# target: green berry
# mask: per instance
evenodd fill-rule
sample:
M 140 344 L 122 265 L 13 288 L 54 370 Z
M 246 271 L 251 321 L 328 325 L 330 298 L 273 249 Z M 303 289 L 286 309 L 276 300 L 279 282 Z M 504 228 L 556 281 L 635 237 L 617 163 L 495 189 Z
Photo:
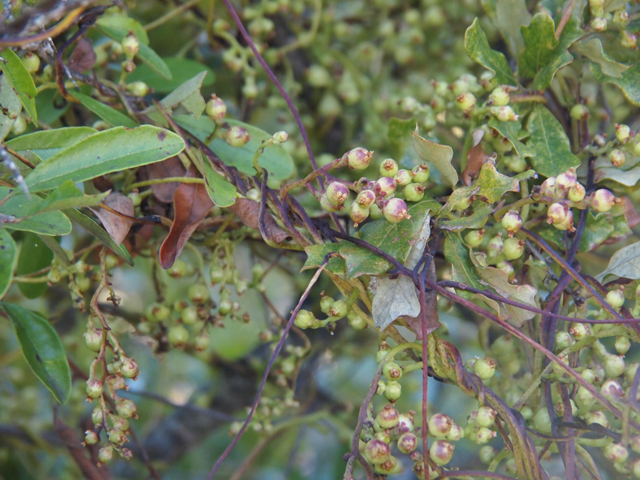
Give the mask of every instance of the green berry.
M 360 170 L 367 168 L 369 166 L 373 153 L 361 147 L 358 147 L 351 150 L 345 154 L 347 159 L 348 164 L 351 169 Z
M 427 423 L 428 427 L 429 434 L 437 438 L 442 438 L 449 434 L 451 430 L 454 423 L 452 419 L 448 416 L 442 413 L 438 413 L 433 415 L 429 418 Z
M 615 342 L 614 347 L 618 354 L 623 355 L 627 353 L 631 346 L 631 343 L 629 339 L 625 336 L 617 336 Z
M 337 206 L 343 205 L 349 197 L 349 191 L 348 187 L 343 184 L 339 182 L 332 182 L 327 186 L 325 195 L 327 199 L 332 205 Z
M 397 163 L 394 159 L 388 158 L 383 160 L 379 167 L 380 175 L 386 177 L 394 177 L 398 172 L 399 168 Z
M 224 138 L 227 144 L 233 147 L 241 147 L 248 143 L 251 138 L 248 132 L 244 127 L 236 125 L 232 127 L 225 133 Z
M 177 259 L 171 267 L 166 272 L 173 278 L 177 279 L 182 278 L 188 275 L 190 269 L 188 265 L 182 259 Z
M 377 205 L 375 204 L 376 203 L 372 204 L 369 210 L 370 217 L 374 220 L 379 220 L 383 218 L 384 216 L 382 209 Z
M 448 464 L 452 458 L 454 452 L 455 446 L 449 442 L 444 440 L 437 440 L 430 446 L 429 453 L 430 458 L 436 465 L 442 466 Z
M 368 189 L 360 192 L 356 198 L 355 202 L 359 206 L 363 208 L 367 208 L 371 206 L 375 202 L 376 196 L 374 191 Z
M 551 421 L 547 407 L 543 406 L 536 412 L 533 418 L 533 424 L 535 429 L 544 434 L 551 434 L 552 430 Z
M 624 165 L 626 160 L 626 157 L 624 152 L 619 149 L 613 149 L 609 154 L 609 159 L 611 163 L 614 167 L 620 167 Z
M 404 188 L 403 192 L 406 200 L 412 202 L 418 202 L 424 198 L 425 187 L 418 183 L 410 183 Z
M 582 104 L 576 104 L 571 108 L 570 112 L 570 116 L 575 120 L 584 120 L 589 119 L 590 115 L 588 107 Z
M 100 464 L 106 463 L 106 462 L 110 461 L 113 455 L 113 450 L 114 450 L 113 446 L 109 445 L 106 445 L 100 449 L 98 453 L 98 460 Z
M 94 352 L 99 352 L 102 346 L 102 330 L 98 330 L 92 327 L 91 328 L 87 328 L 87 330 L 84 334 L 84 337 L 87 348 Z
M 462 93 L 457 96 L 455 100 L 456 105 L 463 111 L 467 112 L 474 108 L 476 104 L 476 98 L 471 92 L 465 92 L 467 93 Z
M 603 448 L 603 453 L 606 458 L 611 461 L 615 463 L 621 464 L 625 462 L 628 458 L 628 450 L 623 444 L 619 443 L 611 443 Z
M 387 429 L 395 427 L 399 421 L 399 414 L 396 408 L 392 404 L 388 404 L 376 415 L 376 420 L 383 429 Z
M 326 295 L 321 297 L 320 304 L 320 308 L 323 313 L 328 314 L 329 310 L 330 310 L 335 302 L 335 300 L 331 297 Z
M 347 315 L 347 318 L 350 325 L 355 330 L 361 330 L 367 327 L 367 323 L 364 317 L 356 312 L 353 308 Z
M 612 290 L 608 292 L 605 299 L 608 304 L 613 308 L 617 310 L 621 308 L 624 304 L 625 300 L 623 291 L 619 289 L 615 289 L 617 290 Z
M 126 419 L 134 417 L 134 418 L 138 418 L 137 417 L 136 409 L 137 410 L 136 406 L 134 402 L 128 399 L 124 398 L 119 398 L 116 402 L 116 410 L 119 416 Z
M 333 317 L 344 318 L 347 314 L 349 309 L 345 300 L 339 300 L 334 302 L 329 311 L 328 314 Z
M 313 313 L 307 310 L 300 310 L 295 320 L 294 319 L 294 324 L 299 328 L 303 329 L 307 329 L 312 327 L 316 321 L 315 317 L 314 317 Z
M 380 440 L 374 438 L 367 443 L 365 449 L 365 457 L 373 464 L 378 464 L 386 462 L 390 457 L 390 448 L 388 444 Z
M 413 182 L 416 183 L 422 184 L 427 182 L 430 176 L 430 172 L 428 166 L 424 163 L 417 166 L 412 169 Z
M 488 357 L 484 357 L 477 360 L 474 365 L 474 373 L 480 377 L 484 381 L 488 380 L 494 376 L 496 367 L 496 361 L 493 359 Z
M 400 169 L 393 178 L 395 179 L 398 186 L 405 186 L 412 182 L 412 176 L 410 172 L 410 171 L 404 169 Z
M 99 443 L 100 439 L 97 433 L 91 430 L 87 430 L 85 433 L 84 442 L 87 445 L 94 445 L 98 443 Z
M 121 365 L 120 370 L 123 376 L 127 378 L 131 378 L 134 379 L 138 376 L 139 372 L 139 368 L 136 362 L 132 359 L 125 357 L 121 358 Z
M 227 108 L 225 102 L 221 99 L 215 94 L 213 94 L 207 103 L 205 109 L 206 114 L 208 115 L 210 119 L 218 123 L 222 122 L 227 112 Z
M 140 43 L 138 39 L 134 34 L 131 33 L 123 39 L 121 43 L 122 51 L 124 53 L 128 60 L 132 60 L 139 51 Z
M 377 180 L 374 186 L 374 190 L 377 195 L 385 197 L 390 195 L 395 192 L 397 187 L 397 183 L 395 179 L 391 177 L 382 177 Z
M 621 124 L 617 124 L 615 125 L 616 133 L 616 137 L 618 141 L 624 144 L 625 143 L 631 138 L 631 131 L 629 126 L 627 125 Z
M 369 217 L 370 211 L 369 207 L 364 207 L 360 206 L 357 202 L 353 202 L 350 207 L 349 212 L 349 216 L 354 223 L 354 227 L 358 227 L 360 223 L 364 222 Z
M 402 369 L 397 363 L 393 362 L 389 362 L 384 365 L 383 370 L 383 375 L 386 379 L 391 381 L 395 381 L 399 380 L 402 376 Z
M 130 92 L 133 96 L 138 97 L 144 97 L 149 93 L 150 89 L 148 85 L 144 82 L 140 81 L 136 81 L 126 85 L 126 90 Z
M 188 342 L 189 336 L 189 331 L 182 325 L 178 324 L 170 328 L 167 335 L 169 342 L 173 347 L 179 348 L 183 346 Z
M 415 451 L 418 445 L 418 441 L 417 437 L 412 433 L 408 432 L 401 435 L 398 440 L 397 443 L 398 448 L 401 452 L 405 454 L 409 454 L 414 451 Z
M 522 220 L 520 216 L 516 210 L 510 210 L 502 217 L 501 222 L 502 225 L 508 233 L 511 238 L 515 233 L 519 231 L 522 226 Z
M 336 212 L 341 210 L 345 208 L 344 204 L 336 205 L 330 202 L 327 197 L 326 194 L 324 194 L 320 196 L 320 205 L 323 210 L 329 212 Z
M 525 248 L 525 241 L 513 237 L 511 238 L 507 238 L 503 243 L 503 254 L 507 260 L 515 260 L 519 258 L 523 255 Z
M 29 52 L 21 59 L 23 64 L 29 73 L 32 74 L 36 73 L 39 69 L 40 65 L 40 60 L 39 56 L 32 52 Z
M 86 391 L 87 397 L 94 399 L 100 397 L 103 392 L 103 386 L 102 382 L 94 378 L 90 378 L 86 383 Z
M 570 188 L 567 194 L 567 198 L 573 202 L 581 202 L 585 198 L 586 192 L 585 188 L 581 183 L 577 183 L 572 187 Z
M 406 203 L 402 199 L 396 198 L 390 198 L 385 204 L 383 209 L 383 213 L 386 220 L 391 223 L 397 223 L 405 219 L 409 219 L 411 215 L 408 215 Z
M 498 452 L 494 447 L 488 445 L 482 446 L 479 451 L 479 458 L 480 462 L 488 466 L 493 460 L 497 456 Z
M 599 189 L 591 196 L 591 200 L 592 206 L 595 211 L 599 213 L 607 212 L 611 210 L 615 204 L 616 197 L 607 189 Z
M 193 306 L 190 306 L 183 309 L 180 313 L 180 317 L 182 321 L 185 325 L 192 325 L 200 320 L 197 307 Z
M 603 362 L 603 367 L 608 378 L 616 378 L 622 375 L 625 371 L 626 366 L 624 360 L 621 356 L 608 354 L 605 358 Z
M 483 229 L 481 230 L 472 230 L 468 232 L 465 236 L 465 241 L 467 245 L 473 248 L 479 247 L 483 241 L 484 237 L 485 230 Z
M 502 254 L 504 246 L 504 243 L 501 237 L 501 234 L 497 234 L 497 235 L 490 239 L 487 249 L 488 256 L 491 258 L 496 258 Z
M 384 395 L 389 401 L 394 402 L 401 396 L 401 384 L 395 381 L 391 381 L 386 384 L 386 387 L 384 391 Z
M 190 301 L 198 305 L 203 303 L 209 300 L 210 296 L 210 292 L 208 287 L 202 284 L 194 284 L 189 287 L 188 293 L 188 297 Z

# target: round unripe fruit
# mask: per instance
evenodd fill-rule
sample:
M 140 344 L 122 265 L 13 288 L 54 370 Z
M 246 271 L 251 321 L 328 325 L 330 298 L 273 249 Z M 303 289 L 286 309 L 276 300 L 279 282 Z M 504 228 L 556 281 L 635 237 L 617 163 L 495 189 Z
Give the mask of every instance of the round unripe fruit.
M 226 273 L 224 268 L 216 262 L 212 262 L 210 266 L 209 274 L 210 273 L 211 284 L 214 285 L 221 282 L 225 279 Z
M 381 176 L 386 177 L 393 177 L 397 174 L 399 169 L 398 165 L 396 161 L 390 158 L 384 160 L 380 165 L 379 171 Z
M 377 195 L 385 197 L 393 193 L 397 189 L 397 184 L 396 180 L 392 177 L 382 177 L 376 181 L 374 186 L 374 190 Z
M 323 313 L 328 314 L 330 310 L 335 302 L 335 300 L 331 297 L 326 295 L 321 298 L 320 303 L 320 308 Z
M 379 220 L 383 218 L 384 216 L 382 210 L 379 206 L 374 203 L 375 204 L 372 204 L 369 210 L 370 216 L 373 220 Z
M 188 342 L 189 336 L 189 332 L 183 325 L 177 325 L 170 328 L 168 332 L 168 340 L 173 346 L 178 348 L 184 346 Z
M 516 210 L 509 210 L 502 218 L 501 223 L 503 227 L 508 233 L 511 238 L 515 233 L 519 231 L 522 226 L 522 220 L 520 216 Z
M 390 448 L 388 444 L 375 438 L 366 443 L 364 456 L 373 464 L 378 464 L 383 463 L 389 459 L 390 455 Z
M 489 108 L 491 112 L 498 120 L 503 122 L 510 121 L 514 121 L 518 119 L 518 115 L 516 115 L 512 107 L 507 105 L 505 106 L 494 106 Z
M 411 411 L 409 414 L 399 414 L 399 420 L 398 424 L 394 430 L 399 433 L 414 432 L 415 427 L 413 416 Z
M 401 435 L 398 440 L 397 444 L 398 448 L 401 452 L 405 454 L 409 454 L 415 450 L 416 450 L 418 443 L 417 437 L 412 433 L 408 432 Z
M 567 198 L 573 202 L 580 202 L 584 199 L 586 194 L 586 190 L 584 186 L 580 183 L 576 183 L 573 187 L 570 188 L 567 194 Z
M 360 192 L 357 196 L 355 201 L 359 206 L 363 208 L 367 208 L 371 206 L 375 202 L 376 196 L 374 191 L 366 189 Z
M 121 398 L 116 401 L 116 410 L 119 416 L 126 419 L 131 418 L 136 416 L 136 406 L 134 402 L 125 398 Z
M 206 105 L 205 111 L 209 118 L 217 123 L 222 122 L 227 112 L 227 108 L 225 102 L 214 93 L 209 100 Z
M 424 163 L 417 166 L 412 169 L 413 183 L 423 183 L 427 182 L 430 176 L 430 172 L 428 166 Z
M 452 419 L 447 415 L 439 413 L 432 415 L 427 422 L 429 434 L 437 438 L 441 438 L 449 434 L 451 430 L 454 423 Z
M 461 427 L 454 423 L 450 431 L 446 436 L 446 440 L 453 441 L 457 441 L 464 437 L 464 431 Z
M 473 94 L 469 92 L 465 92 L 458 95 L 455 100 L 456 105 L 462 110 L 466 112 L 474 108 L 476 103 L 476 98 Z
M 402 377 L 402 369 L 397 363 L 393 362 L 389 362 L 384 365 L 382 373 L 384 377 L 388 380 L 397 381 Z
M 601 213 L 610 211 L 613 207 L 615 203 L 615 197 L 609 190 L 605 189 L 599 189 L 592 195 L 591 199 L 592 207 L 596 212 Z
M 627 125 L 621 124 L 617 124 L 615 125 L 616 133 L 616 137 L 620 142 L 624 144 L 625 143 L 631 138 L 631 134 L 630 127 Z
M 601 393 L 606 399 L 617 401 L 625 395 L 624 391 L 620 385 L 617 381 L 612 379 L 609 379 L 604 381 L 600 388 Z
M 167 306 L 157 303 L 155 303 L 148 306 L 145 312 L 145 316 L 148 322 L 158 322 L 167 320 L 171 314 L 171 310 Z
M 102 382 L 94 378 L 90 378 L 86 383 L 86 391 L 87 397 L 95 399 L 101 396 L 103 392 L 103 386 Z
M 126 434 L 123 432 L 119 430 L 112 429 L 109 433 L 108 437 L 110 442 L 115 445 L 120 445 L 124 444 L 127 440 Z
M 406 200 L 412 202 L 418 202 L 424 198 L 425 187 L 417 183 L 410 183 L 404 188 L 403 192 Z
M 485 231 L 484 229 L 480 230 L 472 230 L 468 232 L 465 236 L 465 240 L 466 244 L 473 248 L 480 246 L 483 240 Z
M 487 247 L 487 253 L 490 258 L 495 258 L 501 255 L 504 247 L 504 243 L 501 237 L 501 234 L 499 234 L 491 238 Z
M 345 154 L 348 162 L 348 164 L 351 169 L 360 170 L 366 169 L 369 165 L 372 157 L 373 152 L 361 147 L 358 147 L 351 150 Z
M 618 443 L 612 443 L 603 448 L 603 453 L 606 458 L 612 462 L 621 464 L 625 462 L 628 458 L 628 452 L 627 448 L 623 445 Z
M 378 423 L 383 429 L 387 429 L 395 427 L 399 421 L 399 414 L 396 408 L 390 404 L 386 404 L 383 408 L 377 415 L 375 419 Z
M 618 354 L 623 355 L 627 353 L 631 346 L 631 342 L 630 342 L 629 338 L 628 338 L 624 336 L 617 336 L 614 345 L 614 347 Z
M 124 377 L 128 378 L 132 378 L 134 379 L 138 376 L 139 372 L 139 368 L 136 362 L 132 359 L 125 357 L 121 359 L 121 364 L 120 371 Z
M 349 196 L 349 191 L 348 187 L 343 184 L 339 182 L 332 182 L 327 186 L 325 195 L 327 199 L 332 205 L 339 206 L 345 203 Z
M 492 426 L 495 420 L 497 413 L 495 410 L 487 406 L 483 406 L 478 410 L 476 418 L 477 423 L 482 427 L 487 427 L 487 428 Z
M 493 359 L 488 357 L 484 357 L 477 360 L 474 364 L 474 373 L 480 377 L 484 381 L 488 380 L 494 376 L 496 367 L 496 361 Z
M 99 352 L 101 348 L 102 344 L 102 335 L 101 330 L 97 330 L 94 328 L 90 328 L 84 333 L 84 337 L 87 348 L 92 351 Z
M 512 264 L 506 260 L 502 260 L 496 264 L 496 268 L 497 268 L 506 274 L 509 281 L 513 280 L 515 276 L 515 270 Z
M 453 455 L 455 449 L 454 445 L 447 441 L 443 440 L 436 440 L 431 446 L 429 450 L 430 457 L 433 462 L 440 466 L 445 465 L 449 463 Z
M 210 344 L 210 338 L 208 334 L 203 332 L 195 337 L 194 342 L 194 347 L 196 351 L 201 352 L 207 350 Z
M 556 228 L 560 230 L 569 230 L 573 225 L 573 214 L 571 210 L 563 203 L 555 203 L 549 206 L 547 214 L 547 223 L 551 224 Z
M 608 292 L 605 299 L 608 304 L 613 308 L 617 310 L 623 306 L 625 301 L 624 294 L 622 290 L 616 289 L 617 290 L 612 290 Z
M 344 318 L 347 314 L 349 309 L 347 303 L 343 300 L 339 300 L 334 302 L 327 314 L 333 317 Z
M 622 375 L 625 371 L 626 366 L 623 358 L 617 355 L 607 355 L 603 362 L 603 367 L 608 378 L 616 378 Z
M 409 219 L 411 215 L 408 215 L 406 203 L 402 200 L 398 198 L 390 198 L 386 203 L 383 208 L 383 213 L 386 220 L 391 223 L 397 223 L 405 219 Z
M 87 430 L 85 433 L 84 442 L 87 445 L 94 445 L 98 443 L 100 439 L 97 433 L 91 430 Z
M 395 179 L 398 186 L 403 186 L 407 185 L 412 182 L 412 177 L 411 173 L 407 170 L 403 169 L 401 169 L 394 175 L 394 179 Z
M 189 300 L 196 304 L 202 304 L 207 301 L 210 297 L 210 293 L 208 287 L 204 285 L 200 284 L 194 284 L 189 288 L 188 292 L 188 296 Z
M 489 97 L 489 102 L 490 100 L 491 105 L 498 106 L 498 107 L 507 105 L 510 101 L 510 96 L 509 92 L 505 87 L 499 86 L 493 90 Z
M 504 240 L 503 247 L 503 254 L 507 260 L 515 260 L 519 258 L 523 255 L 525 248 L 525 241 L 512 237 Z
M 592 334 L 591 330 L 589 326 L 578 322 L 572 322 L 569 327 L 568 331 L 576 340 L 580 340 Z
M 582 104 L 575 104 L 571 109 L 570 114 L 573 119 L 579 121 L 589 119 L 590 115 L 588 107 Z
M 549 177 L 541 184 L 540 189 L 540 195 L 554 198 L 556 195 L 556 190 L 555 186 L 556 182 L 556 177 Z
M 546 406 L 539 409 L 534 416 L 533 421 L 534 428 L 540 432 L 544 434 L 551 434 L 552 430 L 550 416 Z
M 362 316 L 352 309 L 347 315 L 348 323 L 349 321 L 350 326 L 356 330 L 361 330 L 366 328 L 367 324 L 366 320 Z
M 140 44 L 138 39 L 134 34 L 129 34 L 123 39 L 121 43 L 122 51 L 129 60 L 132 60 L 139 51 Z
M 177 259 L 171 267 L 166 272 L 173 278 L 177 279 L 182 278 L 188 275 L 190 270 L 188 265 L 183 260 Z
M 369 207 L 361 207 L 358 203 L 354 202 L 350 205 L 349 216 L 354 223 L 354 227 L 358 227 L 360 223 L 364 222 L 369 216 Z
M 575 343 L 575 339 L 568 332 L 564 331 L 558 331 L 555 335 L 555 342 L 558 349 L 562 350 L 571 346 Z
M 481 447 L 479 451 L 479 459 L 483 464 L 487 465 L 491 463 L 493 459 L 497 456 L 498 452 L 495 448 L 491 446 L 486 445 Z
M 611 164 L 615 167 L 620 167 L 624 165 L 626 160 L 626 157 L 624 152 L 618 149 L 613 149 L 609 154 L 609 158 L 611 162 Z
M 573 186 L 577 184 L 577 177 L 575 173 L 575 169 L 571 167 L 571 169 L 560 174 L 556 177 L 556 181 L 555 186 L 557 195 L 564 197 Z
M 345 208 L 345 204 L 335 205 L 329 201 L 326 195 L 327 194 L 324 194 L 320 196 L 320 206 L 323 210 L 331 213 L 332 212 L 336 212 L 341 210 Z
M 218 307 L 218 313 L 222 315 L 226 315 L 230 313 L 233 308 L 233 304 L 230 299 L 226 298 L 225 298 L 221 300 L 220 301 Z
M 388 382 L 384 391 L 384 395 L 389 401 L 394 402 L 401 396 L 401 383 L 394 381 Z
M 307 329 L 312 327 L 316 320 L 312 312 L 305 310 L 300 310 L 295 320 L 294 319 L 294 324 L 299 328 L 303 329 Z
M 228 145 L 235 147 L 241 147 L 245 145 L 251 138 L 248 132 L 244 127 L 236 125 L 232 127 L 224 134 L 224 139 Z
M 32 74 L 36 73 L 39 69 L 40 65 L 40 57 L 32 52 L 29 52 L 21 59 L 23 64 L 29 73 Z
M 109 445 L 106 445 L 100 449 L 98 453 L 98 461 L 101 463 L 105 463 L 112 459 L 113 453 L 113 446 Z
M 146 96 L 149 92 L 149 86 L 144 82 L 140 81 L 136 81 L 126 85 L 126 89 L 134 96 L 138 97 L 142 97 Z

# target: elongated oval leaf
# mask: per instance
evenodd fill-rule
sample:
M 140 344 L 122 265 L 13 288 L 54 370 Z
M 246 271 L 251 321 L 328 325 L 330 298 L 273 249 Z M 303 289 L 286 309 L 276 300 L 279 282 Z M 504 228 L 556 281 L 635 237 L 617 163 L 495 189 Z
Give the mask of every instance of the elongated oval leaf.
M 72 181 L 67 181 L 53 191 L 34 209 L 33 213 L 42 213 L 59 210 L 63 210 L 71 208 L 89 207 L 98 206 L 109 193 L 109 192 L 93 195 L 86 195 L 74 185 Z
M 186 81 L 202 72 L 208 72 L 201 86 L 211 86 L 214 82 L 215 76 L 213 71 L 205 65 L 190 59 L 175 57 L 170 57 L 163 59 L 172 74 L 173 79 L 167 80 L 160 76 L 152 69 L 146 65 L 139 65 L 127 78 L 127 82 L 142 81 L 144 82 L 157 93 L 167 93 L 173 91 Z
M 51 392 L 59 403 L 67 403 L 71 390 L 71 376 L 68 361 L 61 340 L 56 332 L 46 319 L 39 315 L 18 305 L 2 302 L 2 307 L 10 319 L 21 347 L 24 356 L 34 373 Z
M 183 150 L 185 145 L 181 137 L 169 131 L 156 127 L 145 125 L 134 129 L 117 127 L 94 134 L 55 155 L 38 166 L 25 180 L 30 192 L 36 192 L 55 188 L 70 180 L 75 183 L 91 179 L 111 172 L 128 169 L 160 161 L 175 155 Z
M 101 102 L 78 92 L 71 92 L 71 95 L 76 98 L 87 108 L 105 121 L 113 126 L 123 126 L 131 128 L 136 128 L 139 124 L 128 116 L 113 108 L 108 106 Z
M 37 93 L 35 85 L 32 78 L 20 58 L 10 49 L 6 49 L 0 52 L 0 57 L 4 58 L 4 62 L 0 62 L 0 68 L 5 75 L 18 96 L 25 110 L 32 120 L 34 124 L 37 124 L 37 114 L 35 100 Z
M 635 280 L 640 279 L 640 242 L 638 242 L 627 246 L 617 251 L 611 258 L 608 267 L 600 274 L 595 278 L 601 281 L 604 279 L 606 275 L 611 274 L 624 278 Z
M 2 140 L 8 135 L 11 130 L 16 118 L 22 110 L 22 103 L 11 85 L 6 75 L 0 75 L 0 105 L 3 107 L 0 110 L 0 140 Z
M 208 158 L 203 160 L 205 181 L 205 185 L 208 193 L 212 201 L 217 205 L 221 207 L 229 207 L 235 203 L 235 199 L 238 195 L 235 187 L 221 175 L 214 170 Z
M 7 142 L 7 146 L 19 153 L 21 152 L 30 151 L 34 153 L 43 160 L 46 160 L 62 150 L 67 148 L 93 134 L 97 133 L 97 130 L 89 127 L 69 127 L 49 130 L 44 130 L 19 136 Z
M 3 202 L 0 208 L 0 213 L 13 216 L 21 220 L 19 222 L 6 224 L 5 228 L 12 230 L 28 231 L 43 235 L 65 235 L 71 233 L 71 223 L 67 217 L 59 211 L 56 211 L 33 215 L 33 212 L 37 211 L 42 201 L 40 198 L 33 196 L 30 199 L 21 192 Z M 0 201 L 16 190 L 5 187 L 0 187 Z
M 12 281 L 17 260 L 17 247 L 12 237 L 6 229 L 2 229 L 0 232 L 0 298 L 2 298 L 10 287 Z
M 26 275 L 40 270 L 50 265 L 53 259 L 53 252 L 46 245 L 39 236 L 31 232 L 26 232 L 22 239 L 17 265 L 16 275 Z M 32 283 L 20 282 L 18 286 L 22 294 L 26 297 L 31 299 L 36 298 L 43 294 L 47 287 L 47 283 Z

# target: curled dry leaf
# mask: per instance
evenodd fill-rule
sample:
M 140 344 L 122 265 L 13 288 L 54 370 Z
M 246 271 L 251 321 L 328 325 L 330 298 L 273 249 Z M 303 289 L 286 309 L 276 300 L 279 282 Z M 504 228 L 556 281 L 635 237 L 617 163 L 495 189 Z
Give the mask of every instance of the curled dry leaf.
M 436 291 L 432 290 L 425 293 L 426 307 L 427 335 L 436 330 L 440 325 L 437 304 L 437 296 Z M 403 317 L 414 332 L 418 340 L 422 340 L 422 314 L 420 313 L 416 316 L 408 316 L 406 315 Z M 436 269 L 434 260 L 432 260 L 427 273 L 427 277 L 430 281 L 437 282 Z
M 113 213 L 105 209 L 101 208 L 100 209 L 92 210 L 102 223 L 104 227 L 117 244 L 120 245 L 128 234 L 133 222 L 133 221 Z M 114 210 L 130 217 L 134 217 L 134 207 L 131 199 L 119 192 L 114 192 L 107 196 L 103 203 L 108 207 Z
M 235 214 L 246 225 L 252 228 L 259 230 L 260 211 L 260 205 L 258 202 L 244 198 L 238 198 L 234 204 L 227 209 Z M 278 244 L 290 238 L 289 234 L 284 231 L 279 227 L 274 219 L 269 213 L 265 213 L 265 232 L 268 238 Z
M 472 133 L 473 145 L 469 150 L 467 154 L 467 163 L 462 175 L 462 181 L 466 186 L 470 186 L 479 175 L 482 165 L 492 157 L 486 153 L 480 144 L 481 141 L 484 135 L 484 130 L 478 129 Z
M 161 162 L 153 163 L 144 167 L 149 180 L 152 180 L 173 177 L 185 176 L 185 169 L 178 157 L 174 156 L 167 159 Z M 175 192 L 181 184 L 178 182 L 171 182 L 156 184 L 151 186 L 154 197 L 164 203 L 172 203 Z
M 192 234 L 214 205 L 209 196 L 204 184 L 188 183 L 182 183 L 175 191 L 173 195 L 173 200 L 175 213 L 173 223 L 168 235 L 163 242 L 159 252 L 159 260 L 162 268 L 167 269 L 172 266 L 186 243 Z M 192 168 L 188 173 L 191 176 L 195 176 Z
M 95 63 L 97 58 L 94 49 L 93 49 L 91 40 L 87 39 L 86 37 L 82 37 L 77 43 L 75 48 L 70 56 L 67 66 L 71 70 L 78 73 L 81 73 L 92 68 Z

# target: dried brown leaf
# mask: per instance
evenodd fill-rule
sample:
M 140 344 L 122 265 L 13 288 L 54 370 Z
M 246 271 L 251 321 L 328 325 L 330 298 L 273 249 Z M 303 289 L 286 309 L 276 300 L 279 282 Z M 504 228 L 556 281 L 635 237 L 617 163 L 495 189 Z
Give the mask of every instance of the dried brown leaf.
M 179 158 L 174 156 L 163 161 L 147 165 L 145 169 L 148 179 L 152 180 L 173 177 L 185 176 L 185 169 Z M 181 184 L 178 182 L 171 182 L 152 185 L 152 190 L 154 197 L 160 201 L 166 203 L 172 203 L 175 192 Z
M 167 269 L 173 265 L 187 241 L 203 219 L 214 205 L 209 196 L 204 184 L 186 183 L 182 183 L 175 191 L 173 195 L 174 208 L 175 212 L 173 223 L 168 235 L 163 242 L 159 252 L 159 260 L 162 268 Z M 195 176 L 192 168 L 189 172 L 189 176 Z
M 93 67 L 97 59 L 96 54 L 92 46 L 92 41 L 83 36 L 77 43 L 75 48 L 70 56 L 67 66 L 71 70 L 78 73 L 85 72 Z
M 491 156 L 485 152 L 480 143 L 484 135 L 484 130 L 478 129 L 472 133 L 473 141 L 473 146 L 469 150 L 467 154 L 467 163 L 461 177 L 463 182 L 466 186 L 470 186 L 479 175 L 482 166 Z
M 104 227 L 117 244 L 121 244 L 127 235 L 133 223 L 133 221 L 113 213 L 105 209 L 100 209 L 92 210 L 101 221 Z M 130 217 L 134 217 L 134 207 L 131 199 L 119 192 L 114 192 L 107 196 L 103 203 L 111 209 Z
M 437 295 L 433 290 L 425 293 L 426 307 L 427 335 L 434 331 L 440 326 L 438 310 L 437 309 Z M 418 314 L 416 317 L 404 316 L 403 317 L 414 332 L 418 340 L 422 340 L 422 314 Z M 427 278 L 432 281 L 436 282 L 437 280 L 435 264 L 435 260 L 432 260 L 427 274 Z
M 640 214 L 637 210 L 632 201 L 625 195 L 622 199 L 622 205 L 625 218 L 627 222 L 628 227 L 631 229 L 640 224 Z
M 235 214 L 246 225 L 252 228 L 259 230 L 260 211 L 260 205 L 258 202 L 244 198 L 238 198 L 234 204 L 227 209 Z M 280 229 L 273 217 L 269 213 L 265 213 L 265 233 L 269 239 L 276 243 L 280 243 L 290 238 L 289 234 Z

